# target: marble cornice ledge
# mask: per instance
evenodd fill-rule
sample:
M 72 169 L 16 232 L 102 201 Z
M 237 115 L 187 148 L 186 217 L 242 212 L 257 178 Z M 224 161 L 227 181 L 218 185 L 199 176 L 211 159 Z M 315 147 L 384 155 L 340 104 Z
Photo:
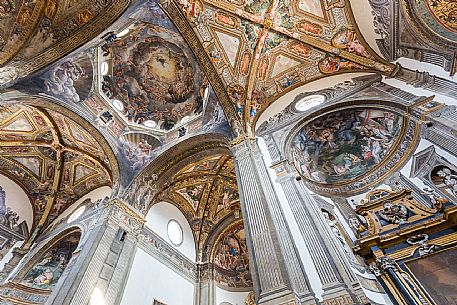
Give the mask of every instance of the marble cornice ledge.
M 197 267 L 196 263 L 192 261 L 166 242 L 166 241 L 150 229 L 145 226 L 138 235 L 138 247 L 156 259 L 182 276 L 189 281 L 193 283 L 197 282 Z

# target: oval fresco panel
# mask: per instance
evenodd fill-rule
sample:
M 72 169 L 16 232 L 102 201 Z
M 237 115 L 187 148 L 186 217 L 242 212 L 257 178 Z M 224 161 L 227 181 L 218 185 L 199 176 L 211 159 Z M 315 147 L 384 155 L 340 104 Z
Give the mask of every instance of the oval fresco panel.
M 305 125 L 294 137 L 292 150 L 294 162 L 301 175 L 310 181 L 326 184 L 338 184 L 347 182 L 363 175 L 383 161 L 399 138 L 403 120 L 401 116 L 389 111 L 370 109 L 348 109 L 324 115 Z

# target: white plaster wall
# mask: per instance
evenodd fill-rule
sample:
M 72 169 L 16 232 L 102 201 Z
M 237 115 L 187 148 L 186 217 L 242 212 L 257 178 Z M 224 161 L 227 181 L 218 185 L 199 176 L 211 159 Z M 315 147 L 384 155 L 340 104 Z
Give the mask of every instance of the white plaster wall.
M 30 231 L 33 221 L 33 213 L 32 206 L 29 199 L 27 195 L 22 188 L 13 181 L 7 177 L 0 174 L 0 186 L 2 186 L 6 194 L 6 206 L 10 208 L 17 213 L 20 218 L 19 223 L 25 220 Z
M 196 261 L 196 256 L 195 243 L 191 228 L 185 217 L 177 207 L 167 202 L 159 202 L 151 207 L 146 217 L 146 226 L 148 227 L 161 237 L 172 246 L 175 248 L 192 261 Z M 168 222 L 172 219 L 176 220 L 180 225 L 183 230 L 183 243 L 179 246 L 173 245 L 169 239 L 167 231 Z
M 111 187 L 107 186 L 103 186 L 101 187 L 96 189 L 90 192 L 79 199 L 63 212 L 52 222 L 51 226 L 55 226 L 62 219 L 73 213 L 80 204 L 87 199 L 89 199 L 93 202 L 106 197 L 110 198 L 112 191 Z
M 154 298 L 168 305 L 193 305 L 194 301 L 194 284 L 185 279 L 145 252 L 138 248 L 137 250 L 120 305 L 153 305 Z
M 215 305 L 220 305 L 225 303 L 223 302 L 233 305 L 244 305 L 249 292 L 234 292 L 228 291 L 216 286 L 215 291 Z

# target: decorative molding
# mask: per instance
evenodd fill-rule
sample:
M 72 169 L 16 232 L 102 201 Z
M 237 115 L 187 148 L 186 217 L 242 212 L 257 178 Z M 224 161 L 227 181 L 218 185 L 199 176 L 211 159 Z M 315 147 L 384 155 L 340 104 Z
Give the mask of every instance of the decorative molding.
M 196 282 L 198 277 L 197 270 L 197 264 L 193 262 L 188 258 L 150 229 L 148 227 L 144 227 L 138 235 L 139 242 L 138 246 L 142 249 L 165 265 L 169 267 L 192 283 Z

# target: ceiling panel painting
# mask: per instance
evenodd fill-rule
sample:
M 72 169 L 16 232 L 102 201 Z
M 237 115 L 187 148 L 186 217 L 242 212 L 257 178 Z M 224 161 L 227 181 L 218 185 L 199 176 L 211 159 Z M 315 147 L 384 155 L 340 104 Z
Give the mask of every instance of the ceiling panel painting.
M 111 171 L 112 166 L 107 156 L 107 147 L 103 148 L 100 141 L 95 140 L 94 136 L 75 120 L 53 110 L 47 110 L 22 104 L 17 104 L 0 107 L 0 126 L 10 126 L 16 122 L 20 122 L 21 118 L 26 118 L 26 128 L 16 128 L 12 131 L 0 128 L 0 171 L 22 186 L 31 198 L 35 212 L 34 226 L 43 218 L 49 223 L 77 199 L 98 187 L 112 184 Z M 53 205 L 49 210 L 45 207 L 49 205 Z M 32 131 L 28 126 L 33 126 Z
M 222 32 L 216 31 L 215 32 L 217 37 L 233 69 L 235 65 L 240 45 L 240 39 L 231 35 Z
M 2 131 L 19 132 L 32 132 L 36 130 L 34 126 L 32 125 L 31 120 L 27 117 L 25 113 L 22 112 L 17 115 L 13 117 L 2 126 L 1 129 Z
M 198 4 L 196 9 L 186 1 L 177 1 L 177 5 L 182 11 L 200 40 L 226 88 L 239 116 L 249 125 L 254 125 L 257 115 L 278 98 L 290 90 L 313 80 L 337 73 L 375 70 L 388 74 L 393 71 L 393 66 L 384 61 L 371 50 L 358 32 L 348 3 L 343 0 L 324 1 L 249 0 L 244 3 L 213 1 L 209 0 Z M 226 25 L 226 31 L 230 31 L 234 37 L 242 37 L 244 44 L 239 49 L 234 66 L 239 68 L 231 72 L 222 64 L 221 53 L 213 42 L 222 40 L 219 33 L 210 30 L 221 23 Z
M 28 1 L 6 0 L 0 2 L 0 71 L 4 73 L 0 86 L 32 73 L 61 58 L 83 44 L 94 38 L 104 30 L 116 19 L 120 16 L 131 2 L 127 0 L 120 0 L 106 1 L 102 0 L 92 1 L 85 0 L 79 1 L 73 5 L 69 5 L 69 1 L 43 0 Z
M 24 157 L 20 156 L 22 157 L 14 157 L 10 158 L 18 162 L 33 173 L 40 181 L 41 179 L 43 163 L 41 157 L 36 157 L 30 156 Z
M 276 57 L 274 65 L 271 73 L 271 77 L 273 78 L 286 71 L 296 66 L 300 65 L 299 61 L 281 54 Z
M 337 113 L 333 113 L 314 120 L 305 126 L 295 138 L 295 148 L 296 164 L 305 178 L 316 182 L 328 184 L 346 182 L 361 176 L 378 164 L 388 155 L 393 145 L 398 142 L 400 131 L 402 127 L 402 118 L 394 113 L 380 110 L 344 110 Z
M 303 178 L 304 183 L 314 192 L 321 194 L 337 194 L 342 196 L 359 193 L 380 183 L 392 172 L 404 165 L 408 159 L 410 153 L 415 149 L 418 142 L 418 127 L 414 121 L 409 120 L 408 116 L 390 109 L 359 107 L 355 108 L 334 110 L 318 117 L 310 117 L 290 140 L 290 153 L 297 170 Z
M 249 259 L 246 241 L 246 234 L 242 222 L 238 222 L 229 226 L 217 239 L 213 247 L 213 252 L 212 259 L 215 266 L 215 275 L 216 283 L 222 287 L 237 288 L 243 288 L 252 287 L 252 280 L 249 267 Z
M 122 116 L 127 122 L 145 126 L 155 129 L 167 131 L 202 114 L 204 105 L 203 95 L 208 83 L 200 69 L 194 56 L 187 46 L 184 40 L 173 26 L 164 27 L 143 23 L 139 23 L 130 27 L 127 35 L 114 41 L 104 59 L 110 65 L 108 72 L 103 78 L 101 87 L 104 95 L 111 101 L 115 100 L 121 102 L 116 107 Z
M 297 6 L 299 10 L 303 11 L 303 12 L 311 14 L 319 17 L 324 18 L 324 11 L 322 7 L 322 1 L 318 0 L 298 0 Z
M 188 219 L 193 225 L 200 256 L 204 255 L 205 246 L 212 231 L 216 229 L 218 225 L 229 218 L 240 219 L 241 215 L 238 190 L 235 176 L 233 159 L 227 155 L 215 155 L 195 162 L 190 166 L 182 169 L 174 175 L 171 181 L 158 193 L 157 198 L 174 203 L 181 209 Z

